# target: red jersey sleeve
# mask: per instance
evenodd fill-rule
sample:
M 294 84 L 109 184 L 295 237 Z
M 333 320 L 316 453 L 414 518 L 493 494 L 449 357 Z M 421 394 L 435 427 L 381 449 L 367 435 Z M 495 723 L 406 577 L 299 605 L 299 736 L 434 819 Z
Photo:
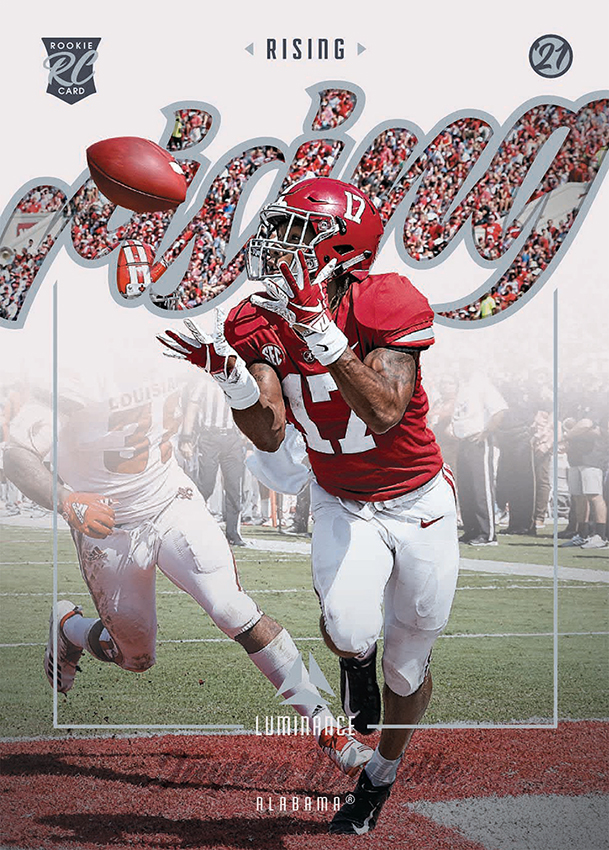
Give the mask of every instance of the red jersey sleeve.
M 245 299 L 230 311 L 226 319 L 224 328 L 226 339 L 248 365 L 254 362 L 260 362 L 268 359 L 263 352 L 263 347 L 279 343 L 274 331 L 267 320 L 249 300 Z
M 406 277 L 393 273 L 389 274 L 371 276 L 364 281 L 354 300 L 354 313 L 358 325 L 372 342 L 374 347 L 392 347 L 423 350 L 431 346 L 434 342 L 433 322 L 434 314 L 425 296 L 416 289 Z

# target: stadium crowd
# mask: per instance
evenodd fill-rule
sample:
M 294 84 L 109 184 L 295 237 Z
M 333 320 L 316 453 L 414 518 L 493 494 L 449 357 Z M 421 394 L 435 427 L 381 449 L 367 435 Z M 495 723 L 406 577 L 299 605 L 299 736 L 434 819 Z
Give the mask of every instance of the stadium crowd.
M 588 188 L 605 155 L 609 138 L 609 100 L 600 100 L 575 115 L 562 106 L 543 105 L 530 109 L 517 123 L 500 146 L 484 176 L 445 220 L 452 202 L 492 136 L 490 125 L 480 118 L 460 118 L 441 131 L 406 175 L 401 172 L 418 140 L 406 128 L 390 128 L 381 132 L 365 153 L 351 179 L 371 197 L 386 223 L 416 179 L 422 179 L 404 224 L 404 244 L 410 256 L 419 263 L 437 257 L 471 216 L 477 250 L 485 260 L 498 260 L 520 234 L 524 216 L 504 227 L 515 195 L 545 141 L 559 127 L 568 127 L 570 132 L 530 202 L 567 183 L 583 184 L 576 206 L 556 220 L 542 218 L 515 260 L 492 289 L 470 304 L 441 313 L 448 318 L 475 320 L 496 314 L 524 295 L 535 283 L 569 233 Z M 232 159 L 213 182 L 201 209 L 163 257 L 170 265 L 190 240 L 194 240 L 189 266 L 175 294 L 180 308 L 196 307 L 223 291 L 244 269 L 244 249 L 225 266 L 234 213 L 245 184 L 259 166 L 282 158 L 275 146 L 257 146 Z M 19 214 L 62 212 L 66 223 L 71 222 L 72 241 L 77 254 L 86 259 L 101 258 L 116 248 L 124 238 L 138 239 L 157 250 L 174 212 L 133 215 L 129 224 L 110 232 L 107 225 L 115 209 L 88 179 L 67 204 L 64 192 L 49 186 L 31 189 L 18 205 Z M 48 240 L 12 258 L 0 273 L 0 316 L 9 317 L 17 312 L 34 277 L 50 247 Z M 318 139 L 301 144 L 283 186 L 310 175 L 328 175 L 345 143 L 338 140 Z M 355 95 L 342 89 L 329 89 L 320 93 L 320 103 L 312 128 L 320 131 L 337 127 L 354 111 Z M 180 151 L 199 143 L 211 125 L 211 116 L 203 111 L 177 110 L 168 148 Z M 189 184 L 200 164 L 182 160 Z
M 333 129 L 341 125 L 352 113 L 355 108 L 357 101 L 356 95 L 348 90 L 340 89 L 328 89 L 320 92 L 320 105 L 312 124 L 312 129 L 316 131 L 321 130 Z
M 88 179 L 64 208 L 64 216 L 72 222 L 72 244 L 79 255 L 85 259 L 96 259 L 104 256 L 113 250 L 126 238 L 137 239 L 156 249 L 161 241 L 175 212 L 174 210 L 148 213 L 132 213 L 128 223 L 110 231 L 107 225 L 116 208 L 99 190 L 91 179 Z M 199 167 L 199 163 L 183 160 L 180 164 L 190 185 Z
M 235 210 L 244 185 L 254 172 L 262 165 L 275 161 L 281 157 L 279 150 L 273 146 L 250 148 L 239 157 L 234 157 L 212 183 L 202 207 L 189 224 L 189 229 L 183 237 L 187 241 L 194 241 L 190 263 L 179 286 L 180 302 L 184 307 L 198 306 L 221 292 L 233 281 L 244 267 L 244 256 L 243 251 L 225 268 L 226 249 L 230 236 Z M 164 254 L 164 259 L 170 263 L 181 250 L 181 245 L 177 245 Z
M 53 212 L 59 210 L 63 205 L 65 201 L 65 196 L 63 192 L 55 187 L 49 186 L 38 186 L 30 190 L 21 200 L 17 205 L 17 209 L 21 212 L 29 214 L 36 214 Z
M 362 157 L 352 177 L 352 182 L 369 196 L 379 211 L 385 225 L 406 193 L 409 184 L 405 181 L 391 191 L 402 170 L 405 163 L 417 142 L 417 137 L 404 128 L 390 128 L 380 133 Z
M 609 141 L 609 101 L 601 100 L 575 114 L 559 106 L 540 106 L 529 111 L 517 125 L 496 154 L 487 174 L 451 216 L 436 247 L 442 250 L 471 213 L 476 239 L 476 246 L 483 259 L 495 260 L 507 251 L 521 232 L 521 222 L 516 220 L 506 227 L 505 217 L 512 205 L 512 200 L 542 145 L 557 127 L 568 127 L 570 132 L 538 188 L 529 199 L 529 203 L 568 183 L 588 184 L 578 196 L 577 203 L 557 222 L 542 217 L 526 241 L 515 261 L 491 289 L 471 304 L 442 314 L 451 318 L 477 320 L 499 312 L 527 293 L 555 255 L 561 243 L 569 233 L 590 185 L 606 154 Z M 426 249 L 432 257 L 434 248 L 427 239 Z
M 189 308 L 196 307 L 220 293 L 238 277 L 245 267 L 245 245 L 226 267 L 226 248 L 230 235 L 234 212 L 245 183 L 260 165 L 281 159 L 282 155 L 275 147 L 265 146 L 248 150 L 240 157 L 234 158 L 226 169 L 213 183 L 203 206 L 190 224 L 185 239 L 195 238 L 189 266 L 178 288 L 180 307 Z M 309 176 L 328 175 L 345 143 L 339 140 L 320 139 L 304 143 L 299 147 L 283 187 Z M 322 130 L 336 127 L 352 113 L 356 103 L 355 95 L 345 90 L 330 89 L 320 93 L 320 105 L 313 122 L 313 129 Z M 169 264 L 181 251 L 183 246 L 178 244 L 163 256 Z
M 175 111 L 175 120 L 171 135 L 167 145 L 168 150 L 173 151 L 183 150 L 197 145 L 205 136 L 209 130 L 212 124 L 212 116 L 208 113 L 204 111 L 191 109 L 184 109 Z
M 502 220 L 511 209 L 514 197 L 544 143 L 558 127 L 567 127 L 570 131 L 560 151 L 554 159 L 538 189 L 529 197 L 529 203 L 567 182 L 589 182 L 600 165 L 609 140 L 609 101 L 598 101 L 595 106 L 582 110 L 578 116 L 559 106 L 545 105 L 531 109 L 518 122 L 500 146 L 485 174 L 445 223 L 440 223 L 468 173 L 471 161 L 477 159 L 490 137 L 490 126 L 478 119 L 462 119 L 442 132 L 415 165 L 414 176 L 426 172 L 425 178 L 405 227 L 406 246 L 416 260 L 433 258 L 453 238 L 471 215 L 474 229 L 482 228 L 484 232 L 475 242 L 483 259 L 492 260 L 501 257 L 520 233 L 520 227 L 513 225 L 504 233 Z
M 282 188 L 286 188 L 292 184 L 307 177 L 322 176 L 328 176 L 340 152 L 344 146 L 344 142 L 336 140 L 332 141 L 323 139 L 305 143 L 299 148 L 292 164 L 287 178 Z
M 474 231 L 476 248 L 485 260 L 495 260 L 502 256 L 521 232 L 521 221 L 515 220 L 506 228 L 505 216 L 511 211 L 514 197 L 542 146 L 558 127 L 568 127 L 570 132 L 529 203 L 567 183 L 590 183 L 603 160 L 609 140 L 609 101 L 601 100 L 575 115 L 563 107 L 544 105 L 529 110 L 501 144 L 486 173 L 445 221 L 446 215 L 458 192 L 492 135 L 491 127 L 480 118 L 463 118 L 446 127 L 432 142 L 407 173 L 401 175 L 404 165 L 416 144 L 416 137 L 405 128 L 391 128 L 380 134 L 365 153 L 353 176 L 353 182 L 370 196 L 386 223 L 416 179 L 423 179 L 408 213 L 404 228 L 404 243 L 409 255 L 416 261 L 432 260 L 443 251 L 470 217 Z M 585 187 L 576 205 L 558 221 L 542 219 L 525 244 L 518 258 L 490 292 L 465 307 L 442 313 L 446 317 L 472 320 L 486 317 L 504 309 L 528 291 L 548 264 L 567 235 L 587 192 Z
M 33 240 L 29 240 L 28 245 L 16 253 L 12 257 L 4 266 L 0 266 L 0 318 L 14 320 L 19 312 L 29 289 L 39 269 L 53 244 L 53 238 L 49 233 L 36 249 Z

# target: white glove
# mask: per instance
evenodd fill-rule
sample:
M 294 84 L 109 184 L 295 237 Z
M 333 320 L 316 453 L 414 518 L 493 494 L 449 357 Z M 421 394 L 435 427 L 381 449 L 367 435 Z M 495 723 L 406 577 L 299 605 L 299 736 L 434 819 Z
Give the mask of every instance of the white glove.
M 248 370 L 245 362 L 228 343 L 224 335 L 224 327 L 225 315 L 219 310 L 215 310 L 215 331 L 210 335 L 203 331 L 191 319 L 185 319 L 184 323 L 193 335 L 192 337 L 169 330 L 165 332 L 169 339 L 158 334 L 157 339 L 171 351 L 162 352 L 167 356 L 185 360 L 205 370 L 221 387 L 231 408 L 240 410 L 248 408 L 255 404 L 260 396 L 258 385 Z
M 332 260 L 318 272 L 315 278 L 311 281 L 306 261 L 302 252 L 298 250 L 295 274 L 284 262 L 280 264 L 279 269 L 283 278 L 283 283 L 267 280 L 265 286 L 269 297 L 253 294 L 250 298 L 251 303 L 278 315 L 303 339 L 312 353 L 322 365 L 329 365 L 337 360 L 349 345 L 347 338 L 334 322 L 329 308 L 325 288 L 321 284 L 331 276 L 336 265 L 336 261 Z

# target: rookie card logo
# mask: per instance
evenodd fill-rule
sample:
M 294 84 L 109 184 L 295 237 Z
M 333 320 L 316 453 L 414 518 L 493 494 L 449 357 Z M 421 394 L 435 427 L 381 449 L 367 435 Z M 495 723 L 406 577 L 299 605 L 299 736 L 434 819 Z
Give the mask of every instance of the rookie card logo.
M 55 96 L 69 104 L 73 104 L 96 92 L 94 77 L 94 64 L 98 55 L 97 50 L 101 38 L 42 38 L 48 55 L 44 61 L 44 68 L 49 70 L 48 78 L 47 93 Z

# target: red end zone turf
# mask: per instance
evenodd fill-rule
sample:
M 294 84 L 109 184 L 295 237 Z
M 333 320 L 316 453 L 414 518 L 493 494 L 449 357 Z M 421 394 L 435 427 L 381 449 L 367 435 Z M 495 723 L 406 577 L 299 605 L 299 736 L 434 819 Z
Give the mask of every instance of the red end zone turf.
M 354 782 L 338 774 L 309 738 L 263 738 L 252 736 L 165 736 L 146 738 L 79 739 L 1 743 L 0 841 L 4 845 L 32 848 L 100 848 L 219 850 L 316 850 L 351 845 L 351 840 L 326 834 L 333 796 L 346 794 Z M 556 730 L 445 731 L 423 730 L 415 736 L 407 759 L 376 831 L 361 841 L 370 850 L 392 847 L 417 847 L 423 850 L 483 850 L 483 846 L 407 808 L 407 804 L 422 800 L 430 802 L 513 795 L 578 795 L 609 792 L 607 761 L 609 724 L 597 722 L 564 723 Z M 329 811 L 317 812 L 317 797 L 328 797 Z M 281 797 L 286 798 L 287 811 L 280 811 Z M 307 797 L 312 801 L 312 811 L 305 811 Z M 257 810 L 257 798 L 262 798 L 263 811 Z M 299 810 L 292 811 L 295 797 Z

